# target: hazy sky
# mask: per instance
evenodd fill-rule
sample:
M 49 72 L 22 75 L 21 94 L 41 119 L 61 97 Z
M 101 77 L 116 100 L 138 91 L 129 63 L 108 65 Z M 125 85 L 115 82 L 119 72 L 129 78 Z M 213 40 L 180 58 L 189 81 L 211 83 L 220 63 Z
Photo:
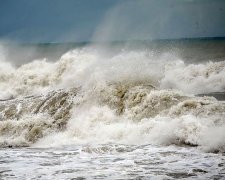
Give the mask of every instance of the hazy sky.
M 212 37 L 225 36 L 225 0 L 0 0 L 0 39 L 15 40 L 25 42 L 70 42 L 96 40 L 116 40 L 139 39 L 179 38 L 198 37 Z

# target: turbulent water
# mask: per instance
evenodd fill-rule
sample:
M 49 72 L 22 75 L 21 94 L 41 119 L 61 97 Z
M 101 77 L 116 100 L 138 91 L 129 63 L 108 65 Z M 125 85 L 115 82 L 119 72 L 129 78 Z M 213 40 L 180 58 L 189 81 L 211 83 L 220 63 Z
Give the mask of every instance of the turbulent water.
M 77 47 L 62 54 L 60 58 L 53 60 L 48 57 L 34 60 L 29 62 L 23 61 L 15 61 L 16 54 L 10 56 L 5 46 L 1 46 L 0 51 L 0 170 L 0 178 L 5 179 L 33 179 L 69 179 L 73 178 L 82 179 L 175 179 L 180 178 L 195 179 L 225 178 L 225 103 L 224 99 L 225 85 L 225 41 L 215 41 L 209 42 L 188 42 L 171 44 L 167 43 L 142 45 L 139 48 L 115 44 L 107 47 L 89 45 Z M 215 98 L 216 93 L 220 93 L 220 98 Z

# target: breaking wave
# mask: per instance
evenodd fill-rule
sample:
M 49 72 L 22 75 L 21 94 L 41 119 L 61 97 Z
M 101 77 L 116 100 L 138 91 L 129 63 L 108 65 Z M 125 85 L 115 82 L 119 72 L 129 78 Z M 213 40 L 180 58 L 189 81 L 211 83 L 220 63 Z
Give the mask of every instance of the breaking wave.
M 127 144 L 189 145 L 196 146 L 206 151 L 225 151 L 225 101 L 219 101 L 212 97 L 198 97 L 197 94 L 225 91 L 225 61 L 196 64 L 189 64 L 169 53 L 164 53 L 157 57 L 148 51 L 125 51 L 112 55 L 101 53 L 93 47 L 85 47 L 70 51 L 63 55 L 58 61 L 50 62 L 46 59 L 36 60 L 18 67 L 12 65 L 1 57 L 0 64 L 0 147 L 23 146 L 47 147 L 76 144 L 122 143 Z

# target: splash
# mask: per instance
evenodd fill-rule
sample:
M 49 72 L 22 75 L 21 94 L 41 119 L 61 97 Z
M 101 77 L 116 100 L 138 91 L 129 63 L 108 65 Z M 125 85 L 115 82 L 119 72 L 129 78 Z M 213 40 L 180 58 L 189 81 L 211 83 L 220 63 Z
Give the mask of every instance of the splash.
M 84 47 L 67 52 L 58 61 L 50 62 L 46 59 L 38 60 L 16 67 L 4 60 L 0 63 L 1 70 L 0 75 L 0 147 L 22 146 L 47 147 L 75 144 L 92 144 L 111 143 L 134 144 L 147 144 L 168 145 L 172 144 L 197 146 L 201 149 L 207 151 L 225 151 L 225 103 L 212 97 L 197 97 L 195 94 L 219 91 L 223 92 L 225 85 L 224 77 L 225 67 L 224 61 L 218 62 L 208 62 L 200 64 L 187 64 L 176 56 L 166 53 L 156 57 L 153 53 L 146 50 L 132 51 L 124 51 L 114 54 L 101 53 L 93 47 Z

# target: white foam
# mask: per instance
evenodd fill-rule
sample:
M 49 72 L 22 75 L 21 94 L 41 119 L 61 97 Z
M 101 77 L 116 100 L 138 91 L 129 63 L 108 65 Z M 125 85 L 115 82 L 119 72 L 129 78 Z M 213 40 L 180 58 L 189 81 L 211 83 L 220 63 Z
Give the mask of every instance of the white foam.
M 157 144 L 167 144 L 180 143 L 196 145 L 206 150 L 223 150 L 225 145 L 224 138 L 225 127 L 224 118 L 224 104 L 212 98 L 205 99 L 187 95 L 187 93 L 192 94 L 209 92 L 214 91 L 223 91 L 225 86 L 225 61 L 217 62 L 210 62 L 202 64 L 186 64 L 178 58 L 170 54 L 163 54 L 157 58 L 147 51 L 124 51 L 113 55 L 101 54 L 93 47 L 86 47 L 84 48 L 76 49 L 65 54 L 57 62 L 50 62 L 46 59 L 34 61 L 23 65 L 17 68 L 4 60 L 0 62 L 0 98 L 3 99 L 34 94 L 39 94 L 62 88 L 63 90 L 74 87 L 80 87 L 80 92 L 79 97 L 74 98 L 74 104 L 71 108 L 72 114 L 64 131 L 58 132 L 52 132 L 51 128 L 46 130 L 47 136 L 37 142 L 34 146 L 54 146 L 71 144 L 102 143 L 109 143 L 142 144 L 150 143 Z M 19 117 L 13 128 L 23 126 L 24 118 Z M 36 121 L 43 122 L 31 114 L 31 122 Z M 215 139 L 211 138 L 214 132 L 218 138 Z M 12 123 L 16 120 L 1 123 L 3 128 L 4 123 Z M 16 133 L 9 131 L 16 139 Z M 17 106 L 17 112 L 20 111 L 21 106 Z M 219 126 L 216 122 L 220 122 Z
M 152 55 L 151 52 L 145 51 L 125 51 L 109 56 L 105 55 L 108 53 L 102 53 L 93 47 L 76 49 L 65 54 L 57 62 L 48 62 L 47 59 L 37 60 L 23 65 L 17 68 L 12 65 L 4 59 L 4 53 L 1 49 L 2 60 L 0 62 L 0 98 L 5 99 L 22 95 L 36 94 L 59 88 L 66 88 L 76 86 L 102 86 L 106 83 L 112 82 L 131 81 L 137 81 L 151 84 L 166 89 L 170 88 L 182 90 L 184 92 L 195 94 L 216 91 L 224 91 L 225 87 L 224 73 L 225 71 L 225 65 L 224 61 L 220 62 L 210 62 L 203 64 L 192 64 L 188 65 L 174 55 L 166 53 L 158 57 Z
M 224 122 L 225 113 L 219 113 L 219 109 L 215 110 L 218 105 L 216 100 L 215 103 L 211 102 L 208 106 L 212 107 L 202 107 L 200 108 L 186 107 L 186 109 L 182 109 L 182 103 L 172 106 L 170 116 L 160 113 L 155 117 L 145 118 L 138 120 L 135 118 L 131 119 L 130 117 L 135 117 L 127 113 L 134 113 L 129 111 L 123 115 L 116 115 L 115 111 L 106 106 L 98 106 L 94 105 L 79 107 L 74 107 L 73 114 L 68 123 L 65 131 L 58 133 L 58 132 L 39 140 L 33 147 L 52 147 L 64 145 L 79 144 L 104 144 L 109 143 L 136 144 L 152 144 L 163 145 L 178 144 L 176 145 L 185 144 L 196 145 L 200 148 L 206 151 L 210 151 L 219 150 L 224 151 L 225 143 L 224 139 L 225 135 L 225 120 Z M 179 108 L 182 113 L 179 115 L 174 116 L 174 109 Z M 212 108 L 216 114 L 210 114 Z M 143 104 L 139 104 L 141 107 Z
M 161 88 L 170 88 L 179 89 L 185 92 L 190 93 L 197 94 L 204 93 L 225 91 L 225 61 L 219 62 L 210 62 L 202 64 L 194 64 L 186 65 L 184 62 L 180 61 L 182 62 L 178 63 L 174 66 L 166 66 L 164 77 L 161 81 Z

